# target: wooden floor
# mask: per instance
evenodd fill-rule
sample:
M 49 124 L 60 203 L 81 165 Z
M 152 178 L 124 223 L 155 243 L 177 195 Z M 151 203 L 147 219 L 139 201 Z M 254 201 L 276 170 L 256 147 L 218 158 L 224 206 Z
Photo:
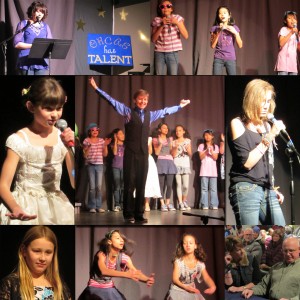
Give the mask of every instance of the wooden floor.
M 220 208 L 221 209 L 215 210 L 209 210 L 193 209 L 186 211 L 178 211 L 162 212 L 159 210 L 153 210 L 144 213 L 144 218 L 148 218 L 148 223 L 142 225 L 144 226 L 151 225 L 224 225 L 224 210 Z M 75 214 L 75 225 L 118 225 L 135 226 L 138 224 L 129 224 L 124 222 L 123 216 L 122 212 L 117 212 L 107 211 L 103 213 L 90 213 L 87 211 L 82 211 L 78 214 Z

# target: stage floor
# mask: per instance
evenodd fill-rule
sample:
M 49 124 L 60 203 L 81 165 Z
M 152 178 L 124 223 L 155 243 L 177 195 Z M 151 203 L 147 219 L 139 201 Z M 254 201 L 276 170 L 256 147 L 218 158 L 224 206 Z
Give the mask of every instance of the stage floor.
M 148 223 L 142 225 L 224 225 L 224 209 L 221 208 L 217 210 L 209 210 L 193 209 L 186 211 L 178 211 L 162 212 L 159 210 L 153 210 L 144 213 L 144 218 L 148 218 Z M 79 214 L 75 214 L 75 224 L 78 225 L 121 225 L 136 226 L 142 224 L 133 224 L 125 223 L 124 221 L 122 212 L 117 212 L 107 211 L 103 213 L 90 213 L 87 211 L 81 211 Z M 193 215 L 185 215 L 185 213 Z

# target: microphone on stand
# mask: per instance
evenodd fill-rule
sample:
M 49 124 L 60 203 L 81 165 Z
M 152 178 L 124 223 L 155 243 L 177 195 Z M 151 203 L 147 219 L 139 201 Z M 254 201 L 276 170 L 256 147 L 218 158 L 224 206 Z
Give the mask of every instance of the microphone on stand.
M 15 34 L 18 34 L 25 31 L 32 23 L 30 20 L 27 20 L 27 22 L 25 26 L 17 31 L 16 32 Z
M 295 150 L 295 147 L 292 140 L 291 139 L 288 133 L 285 129 L 281 129 L 279 133 L 280 137 L 287 143 L 287 146 L 293 150 Z M 278 121 L 277 120 L 274 116 L 273 114 L 269 113 L 267 114 L 267 118 L 271 123 L 275 124 L 274 123 Z
M 56 123 L 56 127 L 62 132 L 68 127 L 68 125 L 66 121 L 67 120 L 62 119 L 58 119 Z M 75 151 L 74 146 L 75 146 L 74 141 L 69 141 L 68 143 L 68 147 L 69 147 L 73 155 L 75 155 Z

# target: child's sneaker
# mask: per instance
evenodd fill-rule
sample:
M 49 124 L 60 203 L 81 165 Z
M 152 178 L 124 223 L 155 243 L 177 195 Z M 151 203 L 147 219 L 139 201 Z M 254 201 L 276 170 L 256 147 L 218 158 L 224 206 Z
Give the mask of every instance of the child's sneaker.
M 184 206 L 186 209 L 187 210 L 191 210 L 191 206 L 190 208 L 186 201 L 183 201 Z
M 169 211 L 176 211 L 176 210 L 173 205 L 174 204 L 168 204 L 167 207 Z
M 113 211 L 116 212 L 122 211 L 121 210 L 120 206 L 116 206 Z
M 161 205 L 161 209 L 159 209 L 163 212 L 167 212 L 168 210 L 168 209 L 167 205 L 163 204 L 165 205 Z
M 185 206 L 183 202 L 179 203 L 179 208 L 181 211 L 185 211 L 186 210 Z

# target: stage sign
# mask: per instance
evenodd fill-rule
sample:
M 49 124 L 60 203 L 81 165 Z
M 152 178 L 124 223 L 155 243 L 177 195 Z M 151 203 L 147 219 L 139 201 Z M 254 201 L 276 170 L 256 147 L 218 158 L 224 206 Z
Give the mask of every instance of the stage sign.
M 95 34 L 88 34 L 88 52 L 87 56 L 89 65 L 105 65 L 128 66 L 133 66 L 132 48 L 130 36 L 124 35 Z

